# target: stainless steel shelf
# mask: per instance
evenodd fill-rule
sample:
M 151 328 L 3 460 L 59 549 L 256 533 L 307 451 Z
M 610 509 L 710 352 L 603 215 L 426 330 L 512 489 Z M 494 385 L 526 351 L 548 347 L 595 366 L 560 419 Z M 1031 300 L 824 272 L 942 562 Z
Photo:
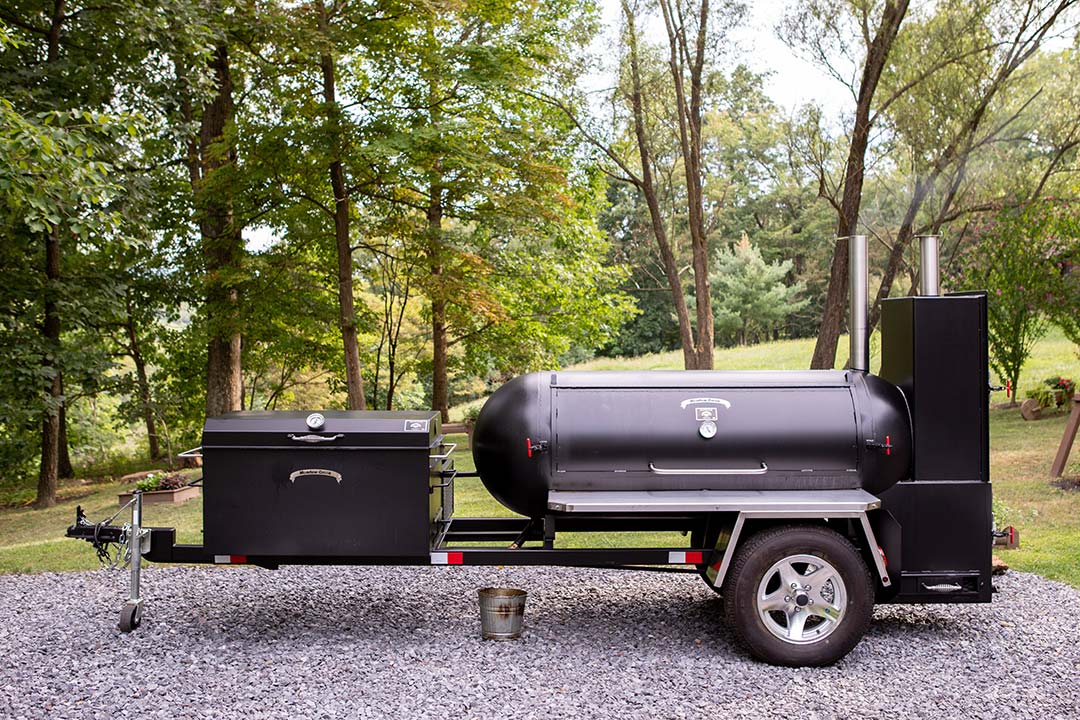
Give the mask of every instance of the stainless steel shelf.
M 551 511 L 573 513 L 632 513 L 687 512 L 800 513 L 822 513 L 834 516 L 849 513 L 861 513 L 880 507 L 881 500 L 862 489 L 843 490 L 767 490 L 629 491 L 549 491 L 548 506 Z

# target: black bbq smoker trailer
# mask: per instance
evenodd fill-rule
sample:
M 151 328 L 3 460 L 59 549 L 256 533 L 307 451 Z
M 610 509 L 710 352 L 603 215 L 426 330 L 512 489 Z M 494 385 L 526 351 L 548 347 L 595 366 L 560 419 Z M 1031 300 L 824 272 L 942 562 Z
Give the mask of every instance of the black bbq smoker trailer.
M 130 598 L 121 611 L 120 629 L 130 631 L 141 622 L 140 562 L 249 564 L 271 569 L 285 564 L 534 565 L 653 569 L 698 573 L 723 597 L 726 616 L 740 640 L 755 658 L 784 665 L 822 665 L 840 659 L 855 646 L 869 625 L 874 603 L 990 602 L 992 519 L 988 456 L 986 295 L 938 295 L 936 238 L 922 242 L 922 295 L 885 300 L 882 308 L 880 376 L 868 373 L 866 239 L 851 238 L 851 370 L 792 372 L 547 372 L 516 378 L 491 395 L 476 423 L 472 446 L 478 476 L 494 497 L 521 517 L 503 518 L 454 517 L 454 458 L 435 412 L 240 412 L 207 419 L 203 433 L 204 544 L 176 544 L 174 528 L 143 527 L 141 496 L 135 495 L 130 524 L 89 523 L 80 511 L 66 535 L 90 541 L 101 552 L 114 542 L 131 567 Z M 681 531 L 688 539 L 684 548 L 560 548 L 559 532 Z

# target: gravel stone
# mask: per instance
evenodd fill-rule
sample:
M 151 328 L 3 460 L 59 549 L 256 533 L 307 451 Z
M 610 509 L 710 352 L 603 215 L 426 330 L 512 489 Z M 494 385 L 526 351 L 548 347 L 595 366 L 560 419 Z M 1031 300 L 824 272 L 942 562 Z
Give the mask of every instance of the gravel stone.
M 878 606 L 870 633 L 845 660 L 825 669 L 778 669 L 748 659 L 722 622 L 720 601 L 696 576 L 568 568 L 286 567 L 274 572 L 252 568 L 151 567 L 144 570 L 145 613 L 142 626 L 132 635 L 115 629 L 126 587 L 125 572 L 0 576 L 0 718 L 443 718 L 813 718 L 1075 718 L 1080 712 L 1080 590 L 1016 571 L 995 580 L 999 590 L 992 605 Z M 528 590 L 524 636 L 517 642 L 480 640 L 476 590 L 493 584 Z

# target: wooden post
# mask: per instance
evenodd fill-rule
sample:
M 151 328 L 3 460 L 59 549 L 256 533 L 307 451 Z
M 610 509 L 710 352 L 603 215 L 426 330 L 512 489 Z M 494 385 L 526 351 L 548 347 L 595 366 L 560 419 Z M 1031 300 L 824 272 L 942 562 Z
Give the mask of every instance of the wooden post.
M 1080 393 L 1076 393 L 1072 399 L 1073 406 L 1056 456 L 1051 469 L 1051 477 L 1062 477 L 1074 441 L 1080 426 Z

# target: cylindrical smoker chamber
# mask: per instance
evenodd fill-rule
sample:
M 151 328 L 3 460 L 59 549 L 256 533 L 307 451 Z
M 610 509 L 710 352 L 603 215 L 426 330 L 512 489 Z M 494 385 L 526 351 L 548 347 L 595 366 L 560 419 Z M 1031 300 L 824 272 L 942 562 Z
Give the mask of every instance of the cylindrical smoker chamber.
M 473 433 L 473 456 L 484 484 L 495 498 L 516 512 L 533 517 L 546 513 L 548 490 L 837 489 L 864 488 L 872 492 L 884 490 L 909 474 L 911 438 L 907 406 L 899 389 L 877 377 L 853 371 L 760 372 L 656 371 L 648 372 L 545 372 L 515 378 L 495 392 L 484 406 Z

